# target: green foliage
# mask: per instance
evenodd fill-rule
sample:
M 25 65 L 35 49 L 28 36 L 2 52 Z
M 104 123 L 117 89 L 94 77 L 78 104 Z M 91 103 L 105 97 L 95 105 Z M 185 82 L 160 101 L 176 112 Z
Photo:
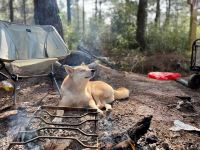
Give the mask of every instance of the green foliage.
M 187 50 L 188 40 L 188 29 L 185 28 L 183 24 L 182 24 L 175 28 L 171 25 L 169 25 L 163 26 L 159 28 L 154 24 L 150 24 L 149 26 L 148 24 L 147 40 L 148 50 L 151 51 L 155 52 L 157 51 L 164 52 L 168 52 L 179 51 L 179 52 Z
M 87 27 L 89 27 L 85 34 L 83 40 L 85 46 L 91 49 L 96 49 L 96 50 L 100 49 L 102 53 L 108 56 L 114 57 L 121 56 L 126 56 L 133 48 L 136 43 L 135 38 L 135 32 L 136 28 L 135 21 L 136 20 L 135 16 L 136 6 L 137 6 L 135 2 L 121 3 L 123 2 L 115 2 L 114 4 L 115 6 L 112 11 L 111 20 L 111 24 L 107 24 L 106 25 L 104 16 L 103 15 L 101 19 L 94 16 L 90 19 L 89 26 Z
M 71 25 L 68 24 L 65 14 L 62 12 L 60 12 L 59 15 L 61 18 L 63 27 L 64 35 L 64 39 L 67 44 L 69 49 L 75 49 L 77 47 L 78 43 L 81 38 L 80 34 L 77 30 L 77 28 L 74 28 L 74 24 L 76 23 L 72 23 Z
M 66 25 L 65 27 L 64 34 L 64 38 L 68 45 L 69 49 L 76 49 L 77 46 L 81 37 L 79 33 L 71 26 L 73 25 Z
M 111 16 L 111 20 L 110 31 L 108 25 L 106 31 L 99 35 L 101 40 L 103 47 L 102 49 L 104 53 L 116 62 L 120 68 L 131 71 L 136 62 L 143 62 L 143 58 L 140 54 L 138 45 L 135 39 L 136 33 L 136 28 L 137 4 L 135 1 L 117 2 L 116 1 L 113 3 L 114 7 Z M 148 21 L 146 32 L 146 41 L 147 47 L 145 53 L 153 53 L 160 52 L 164 53 L 169 52 L 173 52 L 175 51 L 183 53 L 187 50 L 188 46 L 189 17 L 187 10 L 184 9 L 186 7 L 181 5 L 179 7 L 183 9 L 176 11 L 176 10 L 171 11 L 171 16 L 167 23 L 161 18 L 161 25 L 156 24 L 153 19 L 150 21 Z M 152 1 L 152 6 L 157 1 Z M 166 14 L 161 13 L 161 17 Z M 149 12 L 150 15 L 153 12 Z M 136 59 L 138 61 L 133 61 Z M 172 7 L 176 8 L 175 6 Z
M 149 52 L 150 51 L 154 51 L 154 52 L 158 51 L 163 52 L 172 52 L 176 51 L 184 53 L 188 48 L 188 44 L 189 26 L 189 20 L 188 9 L 186 9 L 186 6 L 181 3 L 182 4 L 174 4 L 175 10 L 171 12 L 169 20 L 165 20 L 161 22 L 161 26 L 159 26 L 153 23 L 149 23 L 148 25 L 147 32 L 147 36 L 146 38 Z M 175 9 L 178 8 L 179 6 L 179 10 L 177 10 Z
M 136 11 L 137 6 L 135 2 L 131 2 L 129 1 L 125 3 L 119 3 L 115 5 L 112 18 L 111 19 L 111 35 L 114 48 L 115 49 L 133 49 L 134 46 L 136 42 L 135 40 L 136 22 Z
M 198 25 L 197 28 L 197 38 L 200 38 L 200 25 Z

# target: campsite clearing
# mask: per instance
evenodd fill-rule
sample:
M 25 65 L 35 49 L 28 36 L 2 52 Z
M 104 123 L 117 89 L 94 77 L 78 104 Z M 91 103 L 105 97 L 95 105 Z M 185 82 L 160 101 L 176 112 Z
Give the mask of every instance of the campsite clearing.
M 105 137 L 112 137 L 125 131 L 145 115 L 153 115 L 152 123 L 149 131 L 145 136 L 156 136 L 158 140 L 157 144 L 151 144 L 148 146 L 160 148 L 168 144 L 170 148 L 178 150 L 183 149 L 192 149 L 196 150 L 200 148 L 200 139 L 199 134 L 196 133 L 183 131 L 173 132 L 169 130 L 175 120 L 180 120 L 183 122 L 194 126 L 200 128 L 200 90 L 192 90 L 181 85 L 174 81 L 159 81 L 147 78 L 143 75 L 139 74 L 120 72 L 105 67 L 101 67 L 98 80 L 103 80 L 116 87 L 124 86 L 130 89 L 131 92 L 129 100 L 119 101 L 115 101 L 113 105 L 112 118 L 109 123 L 105 123 L 105 118 L 99 120 L 99 136 L 100 142 L 104 141 Z M 55 105 L 59 99 L 59 97 L 51 85 L 51 82 L 45 78 L 40 79 L 28 79 L 28 82 L 20 82 L 21 89 L 18 94 L 17 101 L 17 107 L 26 109 L 27 117 L 31 116 L 34 111 L 41 105 L 48 104 Z M 177 110 L 176 105 L 181 100 L 175 96 L 191 97 L 192 103 L 196 111 L 192 112 Z M 8 138 L 7 135 L 12 133 L 13 129 L 17 128 L 8 120 L 5 122 L 0 124 L 1 136 L 0 134 L 1 141 L 0 145 Z M 139 141 L 143 144 L 145 139 L 143 138 Z M 22 125 L 24 121 L 17 122 Z M 1 99 L 1 103 L 6 97 Z

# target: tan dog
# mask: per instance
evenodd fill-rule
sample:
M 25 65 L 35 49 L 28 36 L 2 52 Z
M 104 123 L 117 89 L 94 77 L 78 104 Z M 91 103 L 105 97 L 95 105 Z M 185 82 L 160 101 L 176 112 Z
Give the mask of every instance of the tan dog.
M 125 88 L 120 88 L 116 90 L 114 90 L 111 86 L 104 82 L 100 81 L 89 81 L 94 75 L 95 74 L 95 70 L 91 69 L 86 65 L 82 64 L 81 66 L 78 66 L 74 68 L 71 67 L 66 65 L 64 66 L 66 71 L 67 71 L 68 75 L 64 80 L 61 86 L 62 99 L 59 103 L 59 106 L 78 107 L 90 107 L 96 109 L 99 113 L 103 114 L 102 108 L 105 107 L 107 111 L 112 109 L 111 105 L 109 104 L 111 103 L 116 99 L 121 99 L 128 98 L 129 96 L 129 90 Z M 65 112 L 62 110 L 58 110 L 56 115 L 62 116 Z M 57 117 L 52 121 L 55 122 L 61 122 L 62 120 L 63 119 Z

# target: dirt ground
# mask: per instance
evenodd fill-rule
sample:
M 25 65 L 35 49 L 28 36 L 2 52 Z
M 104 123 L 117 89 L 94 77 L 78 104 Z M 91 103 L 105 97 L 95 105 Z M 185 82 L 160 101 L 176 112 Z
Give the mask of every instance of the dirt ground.
M 160 81 L 149 79 L 144 75 L 125 72 L 120 72 L 106 68 L 106 71 L 100 71 L 98 79 L 103 80 L 110 84 L 115 88 L 123 86 L 128 88 L 131 91 L 129 100 L 115 101 L 113 104 L 113 109 L 109 117 L 112 117 L 109 121 L 105 118 L 100 119 L 99 124 L 99 137 L 100 141 L 107 141 L 111 138 L 111 143 L 113 135 L 123 133 L 141 118 L 147 115 L 153 115 L 150 131 L 145 136 L 154 135 L 158 138 L 158 142 L 154 144 L 144 144 L 145 137 L 142 138 L 140 142 L 144 149 L 162 149 L 168 145 L 170 149 L 177 150 L 196 150 L 200 149 L 200 135 L 196 133 L 183 131 L 173 132 L 168 129 L 173 126 L 173 120 L 179 120 L 194 126 L 200 128 L 200 90 L 192 90 L 186 87 L 185 87 L 174 81 Z M 59 99 L 58 95 L 54 88 L 52 88 L 52 84 L 47 78 L 42 78 L 40 79 L 30 79 L 20 82 L 20 90 L 18 94 L 16 108 L 27 111 L 27 119 L 36 110 L 39 105 L 56 105 Z M 0 122 L 0 149 L 3 149 L 9 142 L 9 137 L 13 135 L 17 130 L 15 127 L 13 131 L 14 124 L 11 117 L 10 122 L 8 119 Z M 177 110 L 176 106 L 178 101 L 181 100 L 175 96 L 186 96 L 192 98 L 192 104 L 194 107 L 195 111 L 181 110 Z M 8 96 L 1 94 L 1 99 L 0 101 L 1 107 L 5 107 L 5 103 L 8 103 Z M 18 124 L 19 126 L 25 123 L 21 120 Z

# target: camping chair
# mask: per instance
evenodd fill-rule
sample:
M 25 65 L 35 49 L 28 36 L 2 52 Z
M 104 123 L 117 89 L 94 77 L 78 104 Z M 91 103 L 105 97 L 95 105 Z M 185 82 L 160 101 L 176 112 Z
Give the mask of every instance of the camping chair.
M 43 26 L 35 25 L 21 25 L 7 22 L 3 21 L 0 21 L 0 71 L 1 78 L 11 78 L 14 82 L 14 90 L 13 94 L 14 98 L 14 104 L 16 103 L 17 89 L 17 81 L 24 78 L 30 78 L 35 77 L 37 78 L 42 77 L 46 77 L 46 76 L 50 77 L 55 84 L 57 89 L 60 95 L 60 90 L 56 80 L 54 71 L 53 67 L 55 63 L 58 63 L 58 60 L 65 57 L 69 52 L 68 48 L 54 27 L 49 25 L 41 25 Z M 47 68 L 49 68 L 50 72 L 46 73 Z
M 190 69 L 191 70 L 193 74 L 190 77 L 188 81 L 188 86 L 193 89 L 197 89 L 200 88 L 200 39 L 197 39 L 193 42 L 192 47 L 192 52 L 191 56 Z
M 193 42 L 192 46 L 192 50 L 191 59 L 190 69 L 191 71 L 196 73 L 200 73 L 200 39 L 197 39 Z

